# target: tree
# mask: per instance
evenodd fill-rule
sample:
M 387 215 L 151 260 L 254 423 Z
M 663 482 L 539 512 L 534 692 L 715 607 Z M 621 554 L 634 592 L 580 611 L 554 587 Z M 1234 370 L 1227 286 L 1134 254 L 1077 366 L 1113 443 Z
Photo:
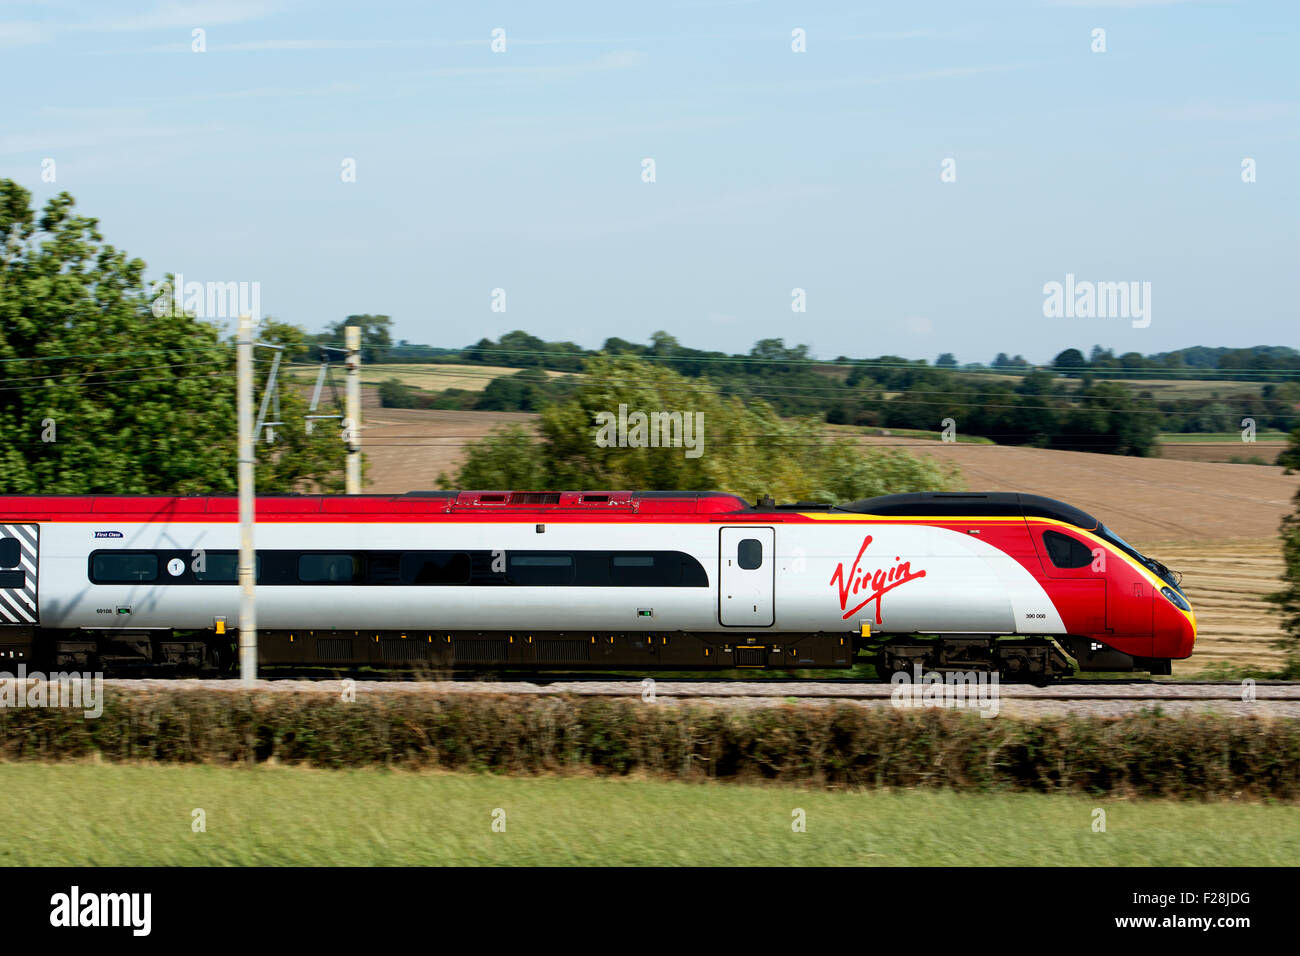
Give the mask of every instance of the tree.
M 497 347 L 499 364 L 516 367 L 527 367 L 543 365 L 543 354 L 546 350 L 546 343 L 541 339 L 519 329 L 502 335 Z
M 1052 443 L 1056 448 L 1140 456 L 1149 456 L 1156 452 L 1155 439 L 1160 427 L 1159 415 L 1149 398 L 1135 395 L 1121 383 L 1105 381 L 1085 384 L 1078 393 L 1082 403 L 1067 414 Z
M 0 487 L 9 492 L 177 492 L 234 489 L 234 354 L 220 343 L 217 328 L 182 314 L 153 315 L 144 277 L 145 264 L 103 242 L 96 219 L 75 215 L 73 198 L 65 192 L 50 200 L 38 218 L 29 205 L 30 194 L 12 181 L 0 180 L 0 232 L 4 251 L 0 263 L 0 356 L 7 374 L 0 395 Z M 229 455 L 214 458 L 214 449 L 225 448 Z
M 1053 369 L 1061 374 L 1069 376 L 1078 377 L 1088 364 L 1081 352 L 1077 349 L 1071 348 L 1063 351 L 1057 355 L 1053 361 Z
M 390 330 L 392 319 L 386 315 L 361 314 L 363 315 L 350 315 L 345 319 L 330 326 L 327 335 L 328 343 L 340 348 L 345 342 L 345 329 L 349 326 L 359 326 L 361 330 L 362 362 L 368 364 L 374 364 L 386 361 L 392 345 Z
M 282 425 L 264 431 L 257 437 L 255 478 L 258 492 L 313 491 L 328 493 L 342 493 L 346 486 L 344 470 L 346 448 L 343 442 L 340 423 L 333 420 L 317 420 L 309 435 L 304 415 L 309 414 L 309 401 L 302 388 L 284 374 L 285 368 L 282 363 L 276 386 Z M 266 317 L 257 329 L 257 341 L 281 346 L 287 357 L 304 349 L 307 336 L 301 328 Z M 257 375 L 255 386 L 259 397 L 263 392 L 271 359 L 266 350 L 256 349 Z M 363 454 L 362 468 L 363 482 L 369 466 Z
M 599 356 L 589 360 L 588 371 L 572 399 L 542 409 L 538 438 L 515 426 L 468 446 L 467 457 L 454 482 L 461 487 L 542 490 L 589 489 L 682 490 L 726 490 L 753 500 L 768 493 L 780 500 L 838 501 L 899 491 L 954 489 L 961 485 L 955 470 L 895 449 L 864 450 L 849 440 L 827 441 L 822 423 L 812 418 L 783 421 L 765 401 L 723 395 L 705 379 L 684 377 L 658 363 L 625 356 Z M 657 447 L 601 439 L 602 420 L 639 411 L 680 415 L 683 426 L 689 421 L 699 455 L 687 455 L 691 447 Z M 437 478 L 443 488 L 454 483 L 444 474 Z
M 1284 467 L 1286 474 L 1290 474 L 1300 469 L 1300 426 L 1290 433 L 1288 445 L 1280 454 L 1275 464 Z
M 1300 677 L 1300 490 L 1294 497 L 1295 510 L 1283 519 L 1280 529 L 1284 566 L 1282 578 L 1283 586 L 1281 590 L 1266 596 L 1266 600 L 1278 606 L 1282 614 L 1282 627 L 1285 635 L 1277 641 L 1277 646 L 1285 652 L 1286 660 L 1283 677 L 1290 679 Z M 1284 458 L 1294 462 L 1300 461 L 1300 428 L 1291 435 Z
M 955 369 L 958 363 L 953 353 L 947 352 L 938 356 L 935 363 L 935 367 L 942 368 Z M 1002 355 L 1001 358 L 1005 359 L 1005 355 Z
M 529 368 L 513 374 L 492 379 L 485 388 L 480 399 L 474 406 L 476 410 L 501 411 L 518 411 L 531 412 L 540 410 L 546 402 L 545 386 L 547 379 L 543 370 Z
M 0 360 L 6 376 L 0 387 L 0 490 L 11 493 L 130 493 L 143 494 L 228 493 L 236 489 L 235 350 L 215 326 L 176 309 L 153 309 L 153 297 L 144 280 L 146 264 L 104 242 L 95 219 L 75 214 L 73 197 L 64 193 L 48 201 L 39 217 L 31 207 L 29 193 L 11 181 L 0 180 Z M 324 430 L 312 441 L 299 441 L 305 402 L 295 389 L 281 383 L 282 445 L 258 445 L 260 489 L 289 490 L 304 480 L 323 479 L 343 461 L 338 433 L 327 443 Z M 258 331 L 262 341 L 302 341 L 302 331 L 270 322 Z
M 1222 402 L 1216 401 L 1203 406 L 1195 417 L 1196 431 L 1220 433 L 1233 430 L 1241 416 L 1235 414 L 1232 408 Z

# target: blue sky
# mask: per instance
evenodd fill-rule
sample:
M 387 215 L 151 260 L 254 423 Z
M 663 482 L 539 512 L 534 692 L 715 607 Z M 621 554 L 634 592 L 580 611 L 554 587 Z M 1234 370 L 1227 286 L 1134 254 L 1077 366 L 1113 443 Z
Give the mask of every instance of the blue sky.
M 260 282 L 263 313 L 316 330 L 354 311 L 392 314 L 398 339 L 454 347 L 516 328 L 593 347 L 612 334 L 641 342 L 661 327 L 693 346 L 744 352 L 761 336 L 808 344 L 819 357 L 893 355 L 989 362 L 1001 350 L 1044 363 L 1063 347 L 1099 344 L 1147 353 L 1194 345 L 1300 344 L 1296 331 L 1300 246 L 1300 3 L 1234 2 L 779 3 L 702 0 L 648 4 L 576 3 L 43 2 L 0 1 L 0 172 L 43 198 L 66 189 L 118 247 L 189 280 Z M 1078 280 L 1151 282 L 1151 325 L 1137 329 L 1125 318 L 1044 318 L 1044 283 Z M 807 312 L 791 312 L 791 289 L 806 289 Z M 492 289 L 505 288 L 507 312 L 491 312 Z M 791 51 L 793 29 L 806 30 L 806 53 Z M 491 51 L 492 29 L 505 29 L 506 52 Z M 1258 181 L 1242 183 L 1241 163 L 1254 159 Z M 956 182 L 940 181 L 944 159 L 955 159 Z M 344 158 L 356 160 L 356 182 L 341 180 Z M 654 159 L 656 182 L 642 182 L 642 159 Z M 41 181 L 43 159 L 55 160 L 56 182 Z M 192 52 L 193 29 L 205 30 L 206 52 Z M 1092 52 L 1094 28 L 1105 29 L 1105 53 Z

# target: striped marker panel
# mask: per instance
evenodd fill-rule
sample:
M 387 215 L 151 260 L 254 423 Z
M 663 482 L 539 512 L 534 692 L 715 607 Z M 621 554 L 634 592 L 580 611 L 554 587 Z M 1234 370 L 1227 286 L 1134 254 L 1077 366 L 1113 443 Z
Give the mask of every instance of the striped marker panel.
M 10 577 L 14 572 L 23 572 L 23 587 L 0 587 L 0 625 L 32 625 L 38 623 L 37 584 L 37 565 L 39 526 L 35 524 L 0 524 L 0 540 L 12 538 L 18 541 L 18 564 L 0 567 L 0 578 Z M 0 555 L 12 549 L 12 545 L 0 546 Z

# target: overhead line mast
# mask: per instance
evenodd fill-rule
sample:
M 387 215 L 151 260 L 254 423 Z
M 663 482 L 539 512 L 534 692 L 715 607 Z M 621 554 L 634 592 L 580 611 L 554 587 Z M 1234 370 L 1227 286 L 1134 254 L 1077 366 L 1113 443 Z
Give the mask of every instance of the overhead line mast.
M 361 493 L 361 425 L 360 364 L 361 360 L 360 341 L 361 329 L 357 326 L 347 326 L 345 330 L 345 342 L 347 354 L 346 414 L 343 437 L 347 448 L 346 473 L 346 493 L 352 495 Z
M 239 630 L 240 679 L 249 684 L 256 680 L 257 650 L 255 595 L 255 558 L 254 537 L 255 505 L 253 387 L 253 361 L 254 333 L 252 316 L 245 314 L 239 317 L 237 344 L 238 474 L 238 498 L 240 525 L 240 540 L 238 574 L 241 593 Z

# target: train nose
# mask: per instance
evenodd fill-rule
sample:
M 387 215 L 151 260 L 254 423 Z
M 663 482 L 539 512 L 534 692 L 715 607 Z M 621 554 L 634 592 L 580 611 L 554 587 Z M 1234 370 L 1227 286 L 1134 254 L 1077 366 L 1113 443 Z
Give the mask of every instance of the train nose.
M 1176 606 L 1174 602 L 1161 595 L 1156 595 L 1157 606 L 1153 638 L 1153 657 L 1161 658 L 1182 659 L 1191 656 L 1196 636 L 1196 626 L 1195 615 L 1188 603 L 1188 610 L 1184 611 Z

